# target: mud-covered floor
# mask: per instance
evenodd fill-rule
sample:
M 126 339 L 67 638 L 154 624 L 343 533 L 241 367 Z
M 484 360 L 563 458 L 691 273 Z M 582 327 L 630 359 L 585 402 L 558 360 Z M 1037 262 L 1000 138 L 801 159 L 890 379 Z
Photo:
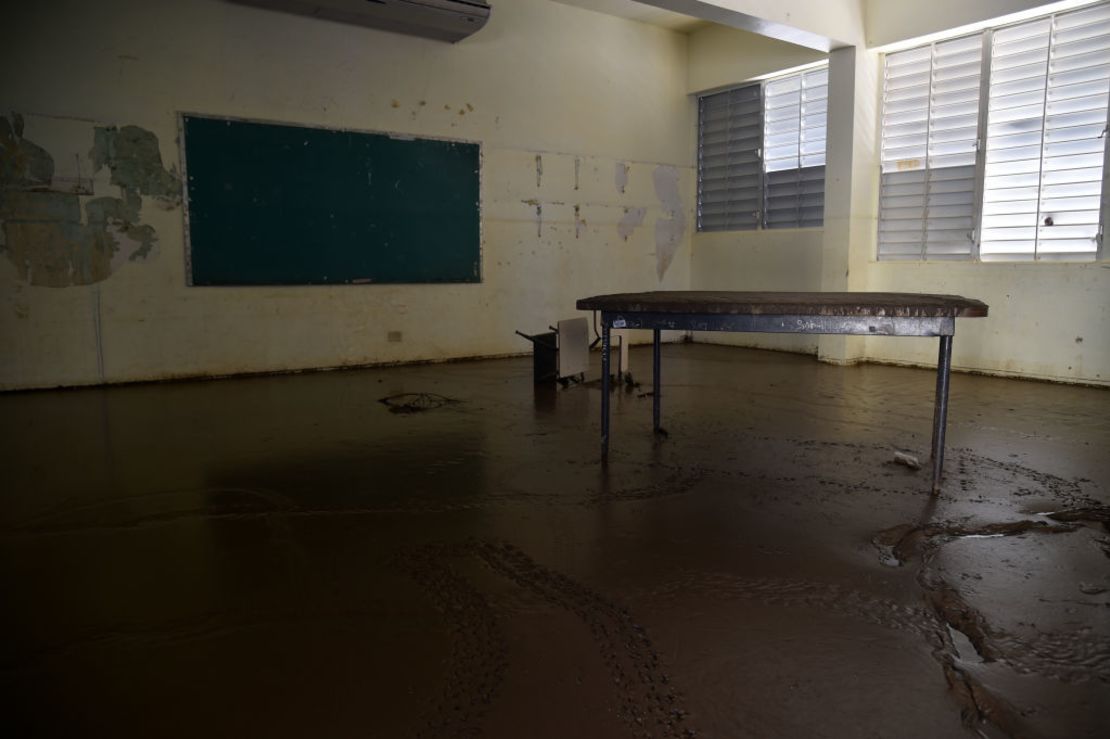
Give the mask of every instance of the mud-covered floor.
M 0 396 L 3 484 L 0 506 L 0 685 L 7 736 L 220 737 L 821 737 L 1102 736 L 1110 722 L 1110 392 L 966 375 L 953 376 L 947 477 L 939 499 L 927 496 L 928 474 L 891 463 L 897 449 L 928 457 L 934 376 L 931 371 L 876 366 L 834 367 L 803 356 L 700 345 L 664 347 L 664 441 L 652 439 L 648 350 L 633 350 L 633 371 L 645 386 L 616 392 L 609 468 L 599 465 L 597 384 L 534 394 L 528 359 Z M 378 401 L 410 392 L 418 412 Z

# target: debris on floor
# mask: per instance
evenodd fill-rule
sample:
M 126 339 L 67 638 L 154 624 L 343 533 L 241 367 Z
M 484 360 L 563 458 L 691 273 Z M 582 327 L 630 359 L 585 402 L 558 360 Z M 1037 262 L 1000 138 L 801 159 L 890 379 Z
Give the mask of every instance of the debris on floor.
M 459 402 L 455 399 L 433 393 L 404 393 L 380 398 L 379 402 L 387 406 L 392 413 L 405 414 L 412 414 L 432 410 L 451 404 Z
M 904 466 L 912 470 L 920 470 L 922 466 L 919 460 L 916 456 L 906 452 L 896 451 L 894 455 L 893 462 Z

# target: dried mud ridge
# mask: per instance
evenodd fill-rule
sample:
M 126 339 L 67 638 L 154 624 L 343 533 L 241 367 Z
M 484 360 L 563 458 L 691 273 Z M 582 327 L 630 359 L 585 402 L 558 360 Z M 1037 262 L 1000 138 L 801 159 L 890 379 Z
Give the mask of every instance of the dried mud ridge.
M 1110 683 L 1110 641 L 1080 633 L 1059 634 L 1039 633 L 1031 640 L 994 628 L 985 616 L 967 602 L 959 592 L 929 566 L 936 549 L 948 541 L 967 536 L 983 537 L 1069 533 L 1078 529 L 1077 522 L 1101 523 L 1105 527 L 1110 519 L 1110 508 L 1087 507 L 1048 514 L 1050 518 L 1064 523 L 1025 520 L 970 526 L 946 523 L 917 525 L 905 524 L 880 532 L 872 539 L 885 561 L 902 564 L 920 556 L 922 564 L 916 577 L 925 599 L 940 626 L 930 638 L 934 657 L 941 665 L 952 693 L 961 706 L 961 717 L 970 728 L 987 721 L 1012 738 L 1031 736 L 1019 711 L 991 692 L 960 665 L 960 655 L 948 628 L 965 636 L 983 662 L 1002 662 L 1019 674 L 1034 673 L 1064 682 L 1081 682 L 1092 679 Z
M 917 577 L 927 602 L 936 614 L 952 628 L 964 634 L 984 662 L 1003 662 L 1020 674 L 1037 674 L 1064 682 L 1082 682 L 1093 678 L 1110 683 L 1110 641 L 1077 632 L 1066 634 L 1039 633 L 1030 640 L 991 626 L 985 617 L 965 601 L 959 592 L 929 567 L 933 552 L 945 543 L 963 537 L 989 537 L 1028 534 L 1056 534 L 1074 532 L 1080 527 L 1075 522 L 1095 522 L 1105 526 L 1110 514 L 1110 508 L 1089 507 L 1046 514 L 1050 518 L 1068 523 L 1023 520 L 974 526 L 941 523 L 920 525 L 904 524 L 879 532 L 872 540 L 885 563 L 900 565 L 919 557 L 923 562 Z
M 686 724 L 688 713 L 647 633 L 628 610 L 561 573 L 545 568 L 510 543 L 473 540 L 462 544 L 430 547 L 402 556 L 405 567 L 432 596 L 452 632 L 452 649 L 447 668 L 444 697 L 433 707 L 418 736 L 477 736 L 481 721 L 503 678 L 506 662 L 505 642 L 490 604 L 448 564 L 450 558 L 475 557 L 492 570 L 552 606 L 560 607 L 576 615 L 591 633 L 600 656 L 608 670 L 618 702 L 618 714 L 635 736 L 686 739 L 697 736 L 697 731 Z
M 903 524 L 881 531 L 872 538 L 872 543 L 878 550 L 884 563 L 902 565 L 947 541 L 965 537 L 984 537 L 1009 536 L 1031 532 L 1036 533 L 1066 533 L 1074 531 L 1079 527 L 1072 524 L 1053 524 L 1043 521 L 1023 519 L 1018 521 L 971 526 L 949 523 Z
M 917 634 L 927 642 L 960 709 L 962 719 L 970 729 L 988 722 L 1007 736 L 1017 738 L 1032 736 L 1020 711 L 989 690 L 962 666 L 963 659 L 953 639 L 953 631 L 963 633 L 983 662 L 1000 662 L 1020 674 L 1034 674 L 1067 683 L 1079 683 L 1094 679 L 1110 684 L 1110 640 L 1080 632 L 1062 634 L 1038 633 L 1032 640 L 992 627 L 985 616 L 967 602 L 961 594 L 928 566 L 932 551 L 944 543 L 965 536 L 1001 536 L 1068 533 L 1078 529 L 1075 521 L 1108 525 L 1110 508 L 1089 507 L 1047 514 L 1060 524 L 1028 520 L 972 526 L 950 524 L 900 525 L 879 533 L 872 540 L 884 561 L 902 563 L 919 556 L 923 564 L 916 578 L 924 593 L 922 606 L 907 605 L 837 585 L 801 580 L 735 576 L 731 574 L 695 572 L 645 594 L 649 600 L 686 597 L 691 590 L 721 598 L 744 598 L 775 606 L 806 609 L 864 621 L 879 626 Z
M 989 722 L 1011 737 L 1027 737 L 1018 711 L 983 687 L 959 665 L 959 653 L 948 629 L 950 617 L 958 623 L 975 620 L 975 616 L 957 617 L 958 601 L 952 601 L 939 608 L 927 599 L 925 607 L 904 605 L 836 585 L 799 580 L 784 580 L 769 578 L 748 578 L 719 573 L 710 575 L 694 574 L 661 591 L 652 591 L 652 599 L 670 593 L 679 598 L 692 587 L 715 597 L 736 597 L 750 599 L 769 605 L 806 608 L 817 612 L 861 620 L 884 627 L 916 633 L 929 644 L 933 658 L 939 663 L 952 693 L 960 708 L 962 721 L 971 729 L 984 722 Z
M 928 490 L 929 480 L 928 449 L 921 450 L 922 470 L 912 470 L 894 463 L 894 452 L 904 450 L 885 443 L 861 443 L 773 436 L 742 433 L 734 448 L 769 445 L 771 449 L 758 452 L 749 448 L 737 463 L 724 468 L 712 463 L 711 468 L 714 473 L 751 478 L 785 484 L 812 483 L 826 490 L 847 493 L 903 494 L 917 496 Z M 996 460 L 976 453 L 968 448 L 949 449 L 940 498 L 951 501 L 962 500 L 981 489 L 995 488 L 1010 491 L 1014 497 L 1037 495 L 1051 497 L 1067 508 L 1098 507 L 1099 502 L 1085 493 L 1083 477 L 1068 479 L 1013 462 Z M 791 475 L 783 475 L 758 466 L 752 461 L 760 459 L 780 460 L 788 453 L 782 445 L 794 447 L 799 453 L 790 457 Z M 824 451 L 836 449 L 827 456 Z

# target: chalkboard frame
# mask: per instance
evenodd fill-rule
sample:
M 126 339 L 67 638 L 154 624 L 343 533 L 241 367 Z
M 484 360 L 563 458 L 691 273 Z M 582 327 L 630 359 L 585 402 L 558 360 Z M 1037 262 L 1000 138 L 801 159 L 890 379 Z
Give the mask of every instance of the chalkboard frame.
M 178 141 L 182 195 L 184 263 L 185 279 L 187 287 L 214 288 L 315 288 L 393 286 L 415 285 L 428 286 L 438 285 L 447 286 L 475 285 L 484 283 L 484 181 L 484 147 L 481 141 L 454 137 L 428 136 L 402 132 L 329 125 L 243 116 L 221 115 L 194 111 L 178 110 L 177 115 Z M 188 160 L 186 154 L 186 118 L 201 118 L 213 121 L 259 124 L 289 128 L 303 128 L 312 130 L 386 137 L 402 141 L 425 141 L 466 144 L 477 147 L 477 264 L 474 279 L 445 281 L 394 281 L 356 280 L 331 282 L 194 284 L 193 275 L 193 250 L 190 211 Z

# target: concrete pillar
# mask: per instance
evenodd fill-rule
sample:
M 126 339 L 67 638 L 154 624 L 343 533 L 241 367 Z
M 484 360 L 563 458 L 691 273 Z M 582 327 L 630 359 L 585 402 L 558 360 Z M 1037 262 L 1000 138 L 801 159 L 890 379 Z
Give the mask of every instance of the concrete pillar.
M 881 93 L 878 54 L 860 46 L 842 47 L 831 52 L 829 59 L 829 102 L 827 126 L 825 202 L 821 285 L 823 291 L 867 291 L 869 265 L 876 255 L 879 172 L 878 129 Z M 821 360 L 841 364 L 855 363 L 865 356 L 865 337 L 835 336 L 820 336 L 817 354 Z

